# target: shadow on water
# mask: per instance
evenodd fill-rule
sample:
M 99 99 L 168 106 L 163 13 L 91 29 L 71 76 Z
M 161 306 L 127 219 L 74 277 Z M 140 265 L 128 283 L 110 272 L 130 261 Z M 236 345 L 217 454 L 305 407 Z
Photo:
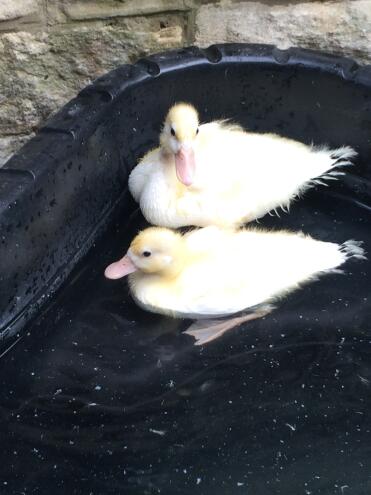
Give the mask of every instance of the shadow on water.
M 128 293 L 126 281 L 108 281 L 103 278 L 104 267 L 123 254 L 130 240 L 145 223 L 136 210 L 128 220 L 117 222 L 73 274 L 45 313 L 33 323 L 26 337 L 0 360 L 1 384 L 0 413 L 1 419 L 0 494 L 157 494 L 318 494 L 363 495 L 371 491 L 371 345 L 369 297 L 370 262 L 348 262 L 344 275 L 329 275 L 286 298 L 271 315 L 236 329 L 204 348 L 194 347 L 192 338 L 182 334 L 190 322 L 147 313 L 135 306 Z M 294 205 L 291 214 L 280 219 L 267 217 L 260 223 L 267 226 L 301 229 L 323 240 L 344 241 L 351 238 L 365 241 L 366 251 L 370 244 L 369 211 L 341 198 L 319 192 Z

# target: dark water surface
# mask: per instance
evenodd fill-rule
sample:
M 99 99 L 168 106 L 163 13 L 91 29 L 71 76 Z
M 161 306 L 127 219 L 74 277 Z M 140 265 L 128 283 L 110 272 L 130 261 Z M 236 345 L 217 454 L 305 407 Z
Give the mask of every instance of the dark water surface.
M 287 297 L 271 315 L 241 327 L 203 348 L 194 347 L 192 338 L 181 333 L 190 323 L 147 313 L 136 307 L 129 297 L 125 281 L 108 281 L 103 278 L 104 267 L 124 253 L 131 238 L 144 223 L 139 214 L 135 212 L 128 223 L 123 220 L 121 228 L 114 226 L 73 274 L 45 313 L 29 329 L 29 333 L 0 360 L 1 391 L 0 398 L 0 494 L 92 494 L 96 495 L 121 494 L 289 495 L 312 494 L 367 495 L 371 493 L 371 357 L 370 262 L 350 262 L 344 266 L 345 275 L 328 275 Z M 370 211 L 345 199 L 334 197 L 324 190 L 295 204 L 290 215 L 280 219 L 267 217 L 261 224 L 303 230 L 321 239 L 341 242 L 352 238 L 365 241 L 365 249 L 371 251 Z

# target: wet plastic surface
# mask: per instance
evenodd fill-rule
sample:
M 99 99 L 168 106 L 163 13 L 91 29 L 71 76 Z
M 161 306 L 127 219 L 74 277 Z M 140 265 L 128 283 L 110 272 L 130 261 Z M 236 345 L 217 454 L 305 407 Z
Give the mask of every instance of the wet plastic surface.
M 216 45 L 204 50 L 193 47 L 157 55 L 142 60 L 133 65 L 125 65 L 107 74 L 85 89 L 49 120 L 39 134 L 22 148 L 0 171 L 0 341 L 13 338 L 46 303 L 50 295 L 62 284 L 78 261 L 83 257 L 103 230 L 113 210 L 121 201 L 128 174 L 141 155 L 156 143 L 165 113 L 174 101 L 187 100 L 198 106 L 203 121 L 229 117 L 251 130 L 273 131 L 307 142 L 335 147 L 345 144 L 353 145 L 360 154 L 356 171 L 370 178 L 369 159 L 371 152 L 371 66 L 359 67 L 350 59 L 297 49 L 282 51 L 267 45 Z
M 105 265 L 124 251 L 133 235 L 144 222 L 136 212 L 127 225 L 114 226 L 77 269 L 46 314 L 37 321 L 18 345 L 0 360 L 1 392 L 0 402 L 2 447 L 0 455 L 1 493 L 70 494 L 236 494 L 240 493 L 296 495 L 300 493 L 365 495 L 371 490 L 371 342 L 369 284 L 371 267 L 369 262 L 347 262 L 344 275 L 328 275 L 291 295 L 269 317 L 240 327 L 204 348 L 194 348 L 192 338 L 180 334 L 190 323 L 143 312 L 131 301 L 125 281 L 108 281 L 102 276 Z M 328 190 L 312 194 L 294 206 L 292 213 L 279 219 L 264 218 L 263 225 L 301 229 L 324 240 L 341 241 L 351 238 L 364 239 L 366 247 L 371 245 L 370 212 L 343 198 L 334 197 Z
M 153 495 L 308 494 L 369 495 L 371 488 L 371 393 L 370 262 L 347 262 L 344 275 L 330 274 L 285 298 L 270 316 L 243 326 L 203 348 L 194 347 L 192 338 L 181 334 L 190 323 L 143 312 L 131 301 L 125 281 L 110 282 L 103 277 L 104 266 L 124 253 L 131 238 L 144 223 L 142 218 L 122 195 L 127 174 L 139 156 L 155 143 L 166 108 L 176 99 L 187 99 L 199 106 L 204 121 L 227 116 L 252 129 L 274 131 L 308 142 L 352 145 L 361 153 L 353 172 L 342 184 L 311 192 L 280 219 L 267 216 L 261 224 L 303 230 L 323 240 L 342 242 L 351 238 L 364 241 L 366 251 L 371 252 L 369 159 L 371 155 L 371 69 L 358 67 L 350 60 L 296 50 L 281 52 L 273 47 L 236 46 L 212 47 L 204 52 L 196 49 L 150 58 L 106 75 L 69 104 L 0 173 L 0 223 L 3 236 L 0 251 L 1 338 L 5 339 L 0 361 L 0 494 Z M 63 287 L 47 305 L 41 303 L 65 280 Z M 23 326 L 42 307 L 43 311 L 31 325 Z M 119 220 L 113 220 L 112 211 L 120 203 Z M 111 218 L 112 223 L 102 240 L 99 236 Z

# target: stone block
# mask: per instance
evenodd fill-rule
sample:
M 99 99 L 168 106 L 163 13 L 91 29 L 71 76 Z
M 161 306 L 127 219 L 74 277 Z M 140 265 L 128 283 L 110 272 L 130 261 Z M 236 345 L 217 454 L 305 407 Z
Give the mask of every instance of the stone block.
M 24 135 L 35 131 L 49 115 L 57 110 L 79 91 L 97 77 L 122 64 L 129 63 L 146 54 L 182 46 L 185 44 L 186 15 L 178 13 L 141 17 L 132 17 L 118 20 L 106 25 L 83 25 L 61 30 L 52 30 L 48 32 L 19 32 L 3 34 L 0 38 L 0 137 Z M 7 139 L 3 141 L 2 157 L 7 156 L 7 148 L 12 151 L 16 148 L 16 139 Z
M 184 0 L 98 0 L 64 0 L 61 5 L 61 9 L 68 19 L 79 20 L 125 16 L 142 15 L 173 11 L 187 10 L 187 2 Z
M 213 43 L 234 42 L 243 42 L 275 44 L 280 48 L 287 48 L 291 46 L 296 46 L 332 52 L 350 56 L 361 62 L 371 63 L 371 0 L 345 0 L 333 1 L 315 1 L 278 3 L 254 2 L 250 1 L 215 5 L 202 5 L 196 14 L 195 41 L 202 46 L 207 46 Z
M 24 17 L 36 14 L 40 7 L 39 0 L 1 0 L 0 5 L 0 21 L 10 21 L 18 19 Z

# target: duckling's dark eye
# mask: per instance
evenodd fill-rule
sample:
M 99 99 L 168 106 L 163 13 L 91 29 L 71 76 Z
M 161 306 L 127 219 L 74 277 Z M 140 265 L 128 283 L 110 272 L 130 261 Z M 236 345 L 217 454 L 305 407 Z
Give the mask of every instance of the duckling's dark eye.
M 196 136 L 199 132 L 199 128 L 197 128 L 196 132 Z
M 171 126 L 171 130 L 170 131 L 172 136 L 175 136 L 175 131 Z
M 141 254 L 145 257 L 149 257 L 151 256 L 151 252 L 149 251 L 145 251 Z

